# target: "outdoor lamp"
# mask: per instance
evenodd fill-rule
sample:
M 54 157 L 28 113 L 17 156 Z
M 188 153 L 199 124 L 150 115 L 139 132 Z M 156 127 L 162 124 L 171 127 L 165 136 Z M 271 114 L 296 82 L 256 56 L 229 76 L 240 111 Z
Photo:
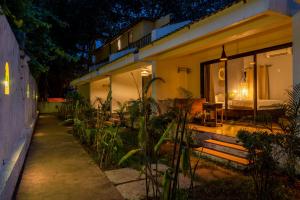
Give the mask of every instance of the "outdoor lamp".
M 141 76 L 145 77 L 148 76 L 149 76 L 149 71 L 147 69 L 143 69 L 141 72 Z
M 228 59 L 225 52 L 224 45 L 222 47 L 222 52 L 221 56 L 220 61 L 227 61 Z

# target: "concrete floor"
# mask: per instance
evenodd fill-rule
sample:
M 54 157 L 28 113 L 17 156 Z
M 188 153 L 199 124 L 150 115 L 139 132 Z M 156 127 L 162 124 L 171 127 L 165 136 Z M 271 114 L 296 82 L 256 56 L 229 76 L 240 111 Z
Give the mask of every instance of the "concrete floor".
M 19 187 L 16 193 L 16 199 L 21 200 L 25 199 L 32 200 L 38 199 L 65 200 L 71 199 L 74 200 L 78 199 L 83 200 L 97 199 L 102 200 L 122 200 L 123 198 L 118 191 L 92 160 L 79 143 L 75 140 L 71 134 L 67 133 L 68 128 L 58 124 L 59 120 L 55 116 L 47 115 L 40 115 L 30 148 Z

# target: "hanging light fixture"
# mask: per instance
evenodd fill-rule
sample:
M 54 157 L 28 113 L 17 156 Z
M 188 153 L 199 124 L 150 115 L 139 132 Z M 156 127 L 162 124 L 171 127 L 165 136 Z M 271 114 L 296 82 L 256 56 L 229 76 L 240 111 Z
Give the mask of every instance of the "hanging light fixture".
M 224 45 L 222 47 L 222 52 L 221 56 L 220 61 L 227 61 L 228 59 L 225 52 Z
M 149 76 L 149 74 L 150 74 L 148 69 L 142 69 L 141 73 L 141 77 L 142 76 L 144 77 Z

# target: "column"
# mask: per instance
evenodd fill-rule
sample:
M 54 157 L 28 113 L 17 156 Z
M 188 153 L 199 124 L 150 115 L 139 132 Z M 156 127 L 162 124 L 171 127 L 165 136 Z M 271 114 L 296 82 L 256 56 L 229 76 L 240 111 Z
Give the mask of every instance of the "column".
M 293 76 L 293 81 L 294 85 L 300 83 L 300 11 L 299 11 L 293 16 L 292 20 L 293 38 Z

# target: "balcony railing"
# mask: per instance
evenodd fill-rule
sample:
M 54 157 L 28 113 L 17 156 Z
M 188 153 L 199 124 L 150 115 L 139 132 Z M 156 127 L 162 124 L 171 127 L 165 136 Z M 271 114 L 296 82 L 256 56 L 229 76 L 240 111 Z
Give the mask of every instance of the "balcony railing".
M 143 47 L 151 43 L 151 33 L 148 34 L 140 39 L 134 42 L 129 44 L 127 48 L 136 48 L 138 49 Z

